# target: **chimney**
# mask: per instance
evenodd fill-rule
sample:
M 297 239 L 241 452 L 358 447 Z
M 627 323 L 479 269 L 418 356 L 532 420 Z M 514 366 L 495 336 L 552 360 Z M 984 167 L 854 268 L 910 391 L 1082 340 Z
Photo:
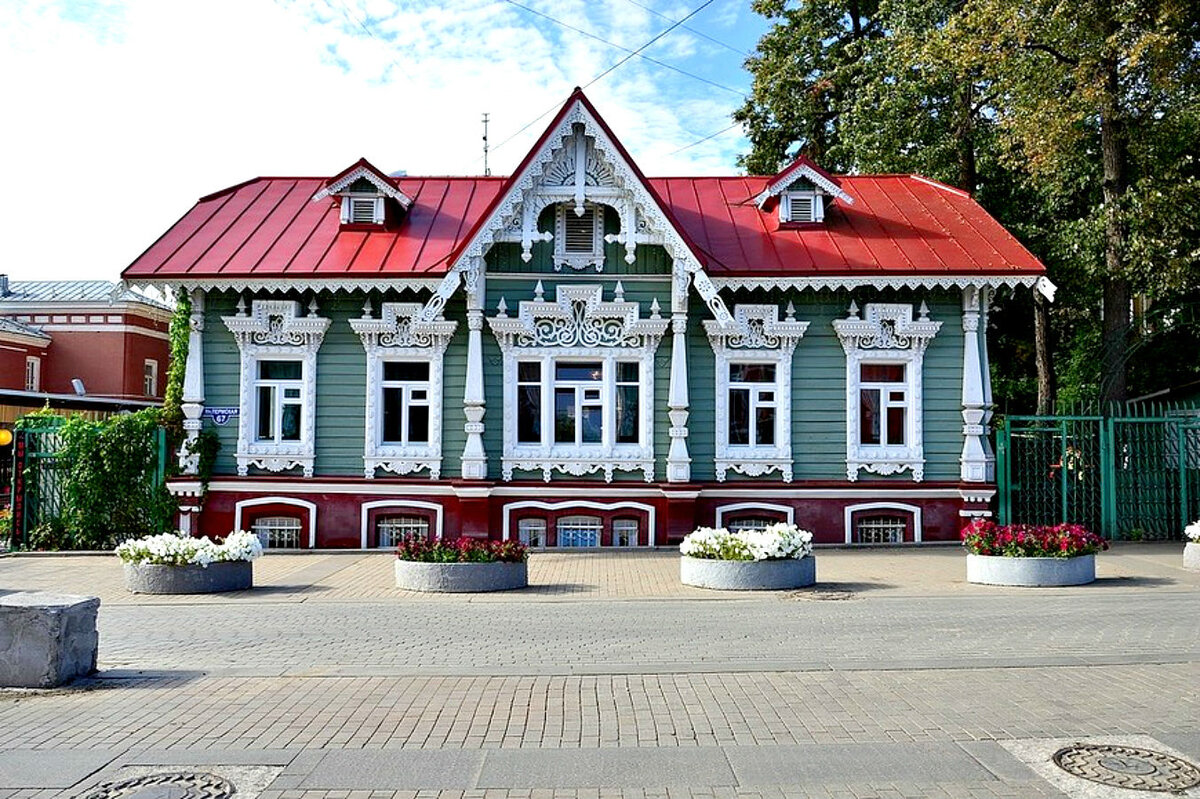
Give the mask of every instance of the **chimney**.
M 0 298 L 9 295 L 9 279 L 7 274 L 0 274 Z

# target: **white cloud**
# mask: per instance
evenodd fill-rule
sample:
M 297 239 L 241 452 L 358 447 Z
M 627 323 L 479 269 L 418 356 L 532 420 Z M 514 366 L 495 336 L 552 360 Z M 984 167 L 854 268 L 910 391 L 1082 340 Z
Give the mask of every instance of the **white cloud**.
M 493 147 L 626 55 L 623 51 L 575 33 L 502 0 L 215 0 L 187 5 L 166 0 L 8 0 L 0 10 L 0 102 L 5 110 L 6 170 L 11 183 L 0 204 L 8 235 L 1 270 L 16 279 L 114 277 L 200 197 L 256 175 L 331 175 L 362 155 L 386 170 L 405 169 L 411 174 L 476 174 L 482 171 L 480 114 L 490 112 Z M 648 175 L 733 173 L 735 156 L 747 146 L 737 130 L 677 154 L 673 151 L 728 126 L 740 97 L 634 58 L 586 91 Z M 670 24 L 628 0 L 519 0 L 524 5 L 633 50 Z M 749 83 L 736 54 L 678 27 L 645 54 L 722 84 L 745 90 Z M 742 47 L 757 34 L 738 0 L 715 3 L 686 24 Z M 549 121 L 548 115 L 493 151 L 492 171 L 502 175 L 514 167 Z M 677 20 L 690 11 L 685 5 L 637 0 Z

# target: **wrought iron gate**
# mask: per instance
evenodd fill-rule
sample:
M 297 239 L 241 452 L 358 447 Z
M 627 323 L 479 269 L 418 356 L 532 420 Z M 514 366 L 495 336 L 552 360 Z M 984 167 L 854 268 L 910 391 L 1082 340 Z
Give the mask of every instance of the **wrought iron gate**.
M 1200 518 L 1200 408 L 1137 407 L 1109 415 L 1016 416 L 1004 417 L 997 433 L 997 465 L 999 489 L 999 516 L 1002 523 L 1053 524 L 1063 522 L 1080 523 L 1110 538 L 1178 539 L 1188 521 Z

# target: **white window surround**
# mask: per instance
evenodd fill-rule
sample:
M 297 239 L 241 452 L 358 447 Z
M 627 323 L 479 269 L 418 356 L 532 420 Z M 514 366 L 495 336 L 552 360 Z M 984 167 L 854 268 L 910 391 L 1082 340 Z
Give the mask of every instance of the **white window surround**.
M 512 512 L 524 509 L 535 509 L 548 511 L 571 510 L 579 510 L 581 515 L 586 515 L 586 511 L 613 511 L 627 509 L 645 512 L 647 518 L 648 544 L 651 547 L 655 546 L 656 536 L 656 512 L 653 505 L 637 502 L 625 501 L 610 503 L 571 500 L 559 502 L 548 502 L 530 500 L 505 503 L 502 512 L 502 536 L 505 541 L 511 540 L 516 531 L 512 523 Z
M 457 322 L 440 319 L 423 323 L 415 318 L 423 307 L 417 303 L 382 303 L 380 319 L 373 318 L 369 299 L 363 306 L 364 317 L 349 320 L 350 327 L 359 335 L 366 353 L 364 476 L 371 480 L 379 468 L 402 476 L 427 469 L 431 480 L 439 480 L 442 455 L 443 360 L 446 349 L 457 327 Z M 382 376 L 384 362 L 424 362 L 429 364 L 429 440 L 423 443 L 409 444 L 385 444 L 382 440 Z
M 794 507 L 770 503 L 746 502 L 718 506 L 715 511 L 715 526 L 719 528 L 724 526 L 725 518 L 729 516 L 740 515 L 745 511 L 765 511 L 784 514 L 786 523 L 794 525 Z
M 907 303 L 867 303 L 861 319 L 856 303 L 851 302 L 848 318 L 834 321 L 833 325 L 846 354 L 846 383 L 847 479 L 856 482 L 860 470 L 888 476 L 909 470 L 914 481 L 921 482 L 924 468 L 922 372 L 924 351 L 943 323 L 929 320 L 927 306 L 921 303 L 919 319 L 913 321 L 913 306 Z M 860 407 L 861 368 L 863 364 L 905 365 L 907 412 L 904 444 L 861 444 Z
M 780 197 L 779 207 L 780 223 L 788 223 L 822 222 L 824 218 L 824 195 L 817 191 L 784 191 Z M 792 203 L 793 198 L 799 201 L 796 206 L 801 206 L 806 199 L 809 203 L 810 209 L 807 215 L 798 214 Z
M 234 508 L 234 530 L 242 530 L 243 511 L 248 508 L 275 504 L 292 506 L 305 509 L 308 515 L 308 548 L 316 548 L 316 539 L 317 505 L 309 501 L 285 497 L 273 496 L 268 496 L 236 501 Z
M 846 544 L 852 544 L 854 535 L 853 524 L 853 518 L 855 514 L 873 511 L 897 511 L 911 514 L 913 519 L 914 542 L 919 544 L 922 540 L 922 510 L 920 506 L 893 502 L 875 502 L 846 506 L 844 510 L 844 540 Z
M 27 356 L 26 360 L 25 381 L 25 391 L 40 391 L 40 373 L 41 361 L 40 357 L 34 356 Z
M 246 476 L 251 465 L 275 473 L 300 466 L 306 478 L 313 475 L 315 455 L 316 369 L 317 353 L 331 320 L 317 316 L 315 299 L 309 304 L 309 315 L 301 316 L 300 302 L 285 300 L 253 300 L 249 316 L 245 312 L 244 302 L 239 298 L 236 316 L 221 318 L 233 335 L 240 351 L 239 434 L 236 456 L 238 476 Z M 254 389 L 259 360 L 299 360 L 302 365 L 301 429 L 300 440 L 296 442 L 256 442 L 257 400 Z
M 715 467 L 717 482 L 724 482 L 730 470 L 755 478 L 777 470 L 785 482 L 791 482 L 793 475 L 793 461 L 791 443 L 791 366 L 795 348 L 807 330 L 810 322 L 794 320 L 794 307 L 789 303 L 785 320 L 779 321 L 779 308 L 775 305 L 736 305 L 733 313 L 734 325 L 723 327 L 713 319 L 705 321 L 704 326 L 715 357 L 716 418 L 720 421 L 715 426 L 716 449 Z M 728 416 L 730 365 L 739 363 L 771 364 L 775 366 L 776 427 L 774 444 L 762 446 L 733 445 L 729 443 Z
M 367 548 L 370 515 L 372 510 L 384 509 L 401 511 L 418 509 L 433 512 L 434 521 L 433 528 L 435 538 L 440 540 L 443 536 L 443 508 L 441 504 L 418 500 L 398 499 L 387 499 L 361 503 L 360 509 L 360 545 L 363 550 Z
M 576 209 L 569 203 L 556 204 L 553 264 L 555 271 L 561 271 L 564 266 L 576 271 L 580 271 L 592 267 L 598 272 L 603 271 L 605 253 L 604 248 L 604 205 L 588 203 L 581 209 L 583 214 L 577 214 Z M 567 251 L 567 227 L 571 216 L 590 222 L 590 227 L 592 234 L 592 248 L 588 251 Z
M 357 193 L 350 193 L 343 196 L 340 215 L 340 224 L 359 224 L 382 225 L 385 220 L 384 197 L 380 195 Z M 370 218 L 364 218 L 363 211 L 368 211 Z
M 143 389 L 144 396 L 156 396 L 157 392 L 158 378 L 158 371 L 159 365 L 157 360 L 151 359 L 144 359 Z
M 614 301 L 604 301 L 600 285 L 559 285 L 556 302 L 543 301 L 540 281 L 533 301 L 521 301 L 517 318 L 509 317 L 502 297 L 496 316 L 487 319 L 502 352 L 504 397 L 502 477 L 511 481 L 514 470 L 542 471 L 544 481 L 550 481 L 553 470 L 576 477 L 601 471 L 610 483 L 614 471 L 642 471 L 647 483 L 654 479 L 653 427 L 654 415 L 654 354 L 670 322 L 660 317 L 657 301 L 652 304 L 650 317 L 642 320 L 638 302 L 624 302 L 622 284 L 616 283 Z M 556 444 L 553 440 L 553 368 L 556 361 L 600 361 L 603 365 L 604 442 L 597 444 Z M 517 441 L 517 362 L 541 361 L 542 444 L 524 444 Z M 618 361 L 639 363 L 639 443 L 615 443 L 615 374 Z

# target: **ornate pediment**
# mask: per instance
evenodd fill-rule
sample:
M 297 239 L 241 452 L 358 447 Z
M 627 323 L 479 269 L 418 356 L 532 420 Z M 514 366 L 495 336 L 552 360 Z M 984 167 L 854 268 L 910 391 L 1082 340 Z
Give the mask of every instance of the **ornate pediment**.
M 506 301 L 501 297 L 497 315 L 488 320 L 502 350 L 518 348 L 656 348 L 670 321 L 661 317 L 657 300 L 652 303 L 650 318 L 641 319 L 639 303 L 624 301 L 622 285 L 617 283 L 612 301 L 603 301 L 601 285 L 558 286 L 555 301 L 541 300 L 542 288 L 539 281 L 535 300 L 520 302 L 517 318 L 508 317 Z
M 786 320 L 779 320 L 779 308 L 775 305 L 735 305 L 734 316 L 734 325 L 724 327 L 711 320 L 704 323 L 706 332 L 714 349 L 719 348 L 737 350 L 780 349 L 791 352 L 806 332 L 810 322 L 794 320 L 795 308 L 789 303 L 786 310 Z
M 292 347 L 317 350 L 330 323 L 329 319 L 318 316 L 315 297 L 310 304 L 308 316 L 302 316 L 300 302 L 285 300 L 254 300 L 247 316 L 244 300 L 238 299 L 236 316 L 221 318 L 234 337 L 241 349 L 247 345 L 258 346 Z
M 381 318 L 372 318 L 372 307 L 369 300 L 363 306 L 363 318 L 348 320 L 351 327 L 360 337 L 365 348 L 369 351 L 374 348 L 432 348 L 439 352 L 444 351 L 451 339 L 457 326 L 457 322 L 442 319 L 426 322 L 418 319 L 422 306 L 418 303 L 383 303 L 381 307 Z
M 833 325 L 847 354 L 857 350 L 909 350 L 922 353 L 943 323 L 928 319 L 929 310 L 923 301 L 920 307 L 918 320 L 913 321 L 913 305 L 905 303 L 867 303 L 865 318 L 860 318 L 857 303 L 851 302 L 848 318 L 834 321 Z

